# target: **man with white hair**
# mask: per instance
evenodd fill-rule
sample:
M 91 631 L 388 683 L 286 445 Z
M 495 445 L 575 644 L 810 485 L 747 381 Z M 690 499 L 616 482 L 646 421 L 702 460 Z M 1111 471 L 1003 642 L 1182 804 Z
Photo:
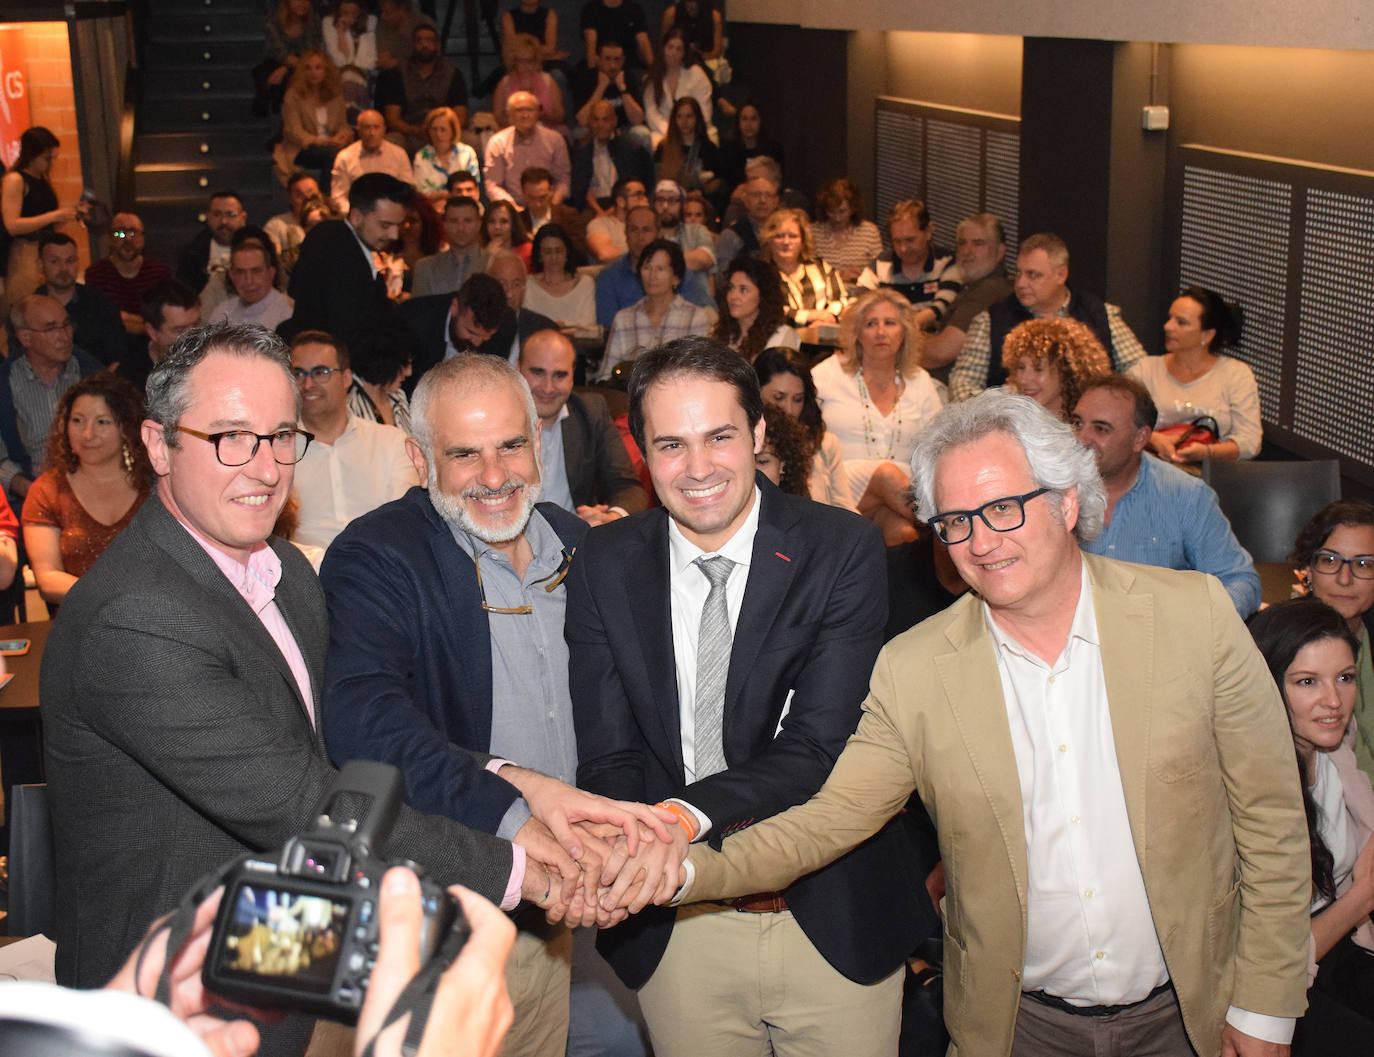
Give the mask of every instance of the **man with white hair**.
M 1080 552 L 1102 529 L 1107 498 L 1091 453 L 1059 422 L 1028 398 L 995 391 L 948 407 L 928 425 L 912 459 L 918 511 L 946 545 L 970 593 L 883 649 L 857 729 L 820 792 L 810 802 L 725 839 L 722 854 L 693 845 L 687 899 L 717 899 L 777 886 L 862 842 L 918 792 L 935 824 L 949 884 L 944 909 L 945 1017 L 954 1052 L 995 1057 L 1104 1052 L 1216 1057 L 1282 1057 L 1305 1005 L 1310 871 L 1304 810 L 1283 706 L 1272 677 L 1220 582 L 1209 576 L 1117 562 Z
M 552 178 L 553 202 L 561 203 L 570 196 L 571 163 L 566 143 L 562 136 L 540 123 L 541 105 L 531 92 L 517 91 L 508 98 L 507 111 L 512 124 L 494 134 L 487 145 L 484 169 L 485 186 L 489 200 L 509 200 L 522 209 L 528 205 L 520 181 L 526 169 L 539 168 L 548 170 Z

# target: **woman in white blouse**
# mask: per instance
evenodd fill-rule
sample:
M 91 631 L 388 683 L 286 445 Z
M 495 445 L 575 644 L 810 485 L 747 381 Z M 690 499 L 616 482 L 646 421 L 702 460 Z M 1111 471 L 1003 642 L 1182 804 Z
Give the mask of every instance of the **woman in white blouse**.
M 920 433 L 943 405 L 933 380 L 920 365 L 920 336 L 910 304 L 896 291 L 881 289 L 864 293 L 845 311 L 841 323 L 840 349 L 812 369 L 818 398 L 828 428 L 838 439 L 858 511 L 878 524 L 889 547 L 916 539 L 917 535 L 910 499 L 909 461 Z
M 527 285 L 523 304 L 525 308 L 553 319 L 567 336 L 579 338 L 597 338 L 601 333 L 596 321 L 595 284 L 591 276 L 578 274 L 578 268 L 586 262 L 563 228 L 555 223 L 547 223 L 534 235 L 530 264 L 533 273 Z
M 1223 354 L 1219 350 L 1239 344 L 1242 321 L 1239 305 L 1228 305 L 1218 293 L 1194 286 L 1182 292 L 1171 305 L 1164 327 L 1166 354 L 1161 357 L 1148 357 L 1135 363 L 1127 372 L 1147 387 L 1160 415 L 1149 446 L 1160 458 L 1177 463 L 1198 463 L 1207 458 L 1228 460 L 1251 459 L 1259 452 L 1262 436 L 1259 395 L 1253 373 L 1246 363 Z M 1177 438 L 1162 431 L 1173 425 L 1190 423 L 1203 416 L 1214 419 L 1220 432 L 1211 444 L 1192 441 L 1176 447 Z
M 464 171 L 480 182 L 481 174 L 475 149 L 460 140 L 461 126 L 457 113 L 450 107 L 439 107 L 428 112 L 423 128 L 429 141 L 416 154 L 412 163 L 414 182 L 417 191 L 436 205 L 448 197 L 448 181 L 457 172 Z
M 322 19 L 322 33 L 326 51 L 340 72 L 344 97 L 350 106 L 359 110 L 371 107 L 372 85 L 377 69 L 376 16 L 365 13 L 363 4 L 357 0 L 339 0 L 332 13 Z
M 712 86 L 709 78 L 700 65 L 686 64 L 687 44 L 685 32 L 676 26 L 665 35 L 658 54 L 644 80 L 643 103 L 645 122 L 651 132 L 651 147 L 656 148 L 667 134 L 675 102 L 679 99 L 690 96 L 696 100 L 702 112 L 707 137 L 714 143 L 719 140 L 712 118 Z

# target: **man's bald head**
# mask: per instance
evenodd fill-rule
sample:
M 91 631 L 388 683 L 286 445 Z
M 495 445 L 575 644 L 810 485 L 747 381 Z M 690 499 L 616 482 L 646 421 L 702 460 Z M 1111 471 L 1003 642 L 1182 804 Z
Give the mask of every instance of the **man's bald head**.
M 573 343 L 561 331 L 546 329 L 531 335 L 522 345 L 519 357 L 518 368 L 530 387 L 541 422 L 545 429 L 551 428 L 557 421 L 572 392 L 576 357 Z

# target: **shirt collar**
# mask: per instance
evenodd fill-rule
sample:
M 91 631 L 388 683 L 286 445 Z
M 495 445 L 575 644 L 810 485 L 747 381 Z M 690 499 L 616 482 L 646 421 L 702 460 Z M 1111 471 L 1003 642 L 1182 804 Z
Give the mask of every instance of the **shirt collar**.
M 1100 648 L 1101 642 L 1096 622 L 1091 583 L 1086 562 L 1080 558 L 1081 579 L 1080 594 L 1075 610 L 1064 652 L 1067 653 L 1069 645 L 1076 639 Z M 983 600 L 982 605 L 987 626 L 998 648 L 1041 663 L 1035 656 L 1005 631 L 993 618 L 991 607 Z
M 255 613 L 260 613 L 275 599 L 275 588 L 281 579 L 282 567 L 279 555 L 264 541 L 251 552 L 247 564 L 241 563 L 213 544 L 189 524 L 178 517 L 178 521 L 202 548 Z
M 564 547 L 562 541 L 539 510 L 534 509 L 522 533 L 532 549 L 533 558 L 522 579 L 528 583 L 557 571 L 564 561 Z M 462 528 L 449 524 L 450 533 L 462 551 L 470 557 L 510 564 L 509 558 L 491 544 L 472 536 Z
M 541 421 L 541 431 L 545 433 L 551 433 L 560 427 L 563 420 L 569 417 L 570 413 L 566 401 L 561 408 L 553 427 L 544 427 Z
M 375 278 L 378 273 L 378 269 L 372 251 L 363 241 L 351 223 L 345 219 L 344 222 L 355 239 L 367 262 L 372 275 Z
M 731 538 L 715 552 L 705 551 L 687 539 L 675 520 L 669 519 L 668 533 L 671 569 L 680 575 L 694 562 L 701 557 L 719 555 L 747 568 L 751 563 L 753 542 L 758 529 L 761 500 L 760 490 L 755 483 L 752 505 L 745 521 Z

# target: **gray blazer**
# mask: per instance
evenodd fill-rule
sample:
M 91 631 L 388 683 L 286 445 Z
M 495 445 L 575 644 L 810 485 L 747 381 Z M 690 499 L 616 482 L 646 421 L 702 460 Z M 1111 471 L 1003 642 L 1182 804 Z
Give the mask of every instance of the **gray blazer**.
M 91 987 L 105 984 L 156 917 L 173 908 L 193 881 L 246 850 L 268 851 L 308 825 L 318 800 L 334 776 L 319 724 L 312 726 L 286 661 L 258 618 L 196 541 L 154 495 L 68 596 L 46 646 L 41 678 L 41 708 L 57 870 L 57 979 L 68 986 Z M 512 849 L 507 842 L 404 807 L 381 854 L 420 861 L 441 884 L 460 882 L 499 902 L 511 873 Z M 309 564 L 292 545 L 273 538 L 283 569 L 275 598 L 305 658 L 315 692 L 317 720 L 328 629 L 323 593 Z

